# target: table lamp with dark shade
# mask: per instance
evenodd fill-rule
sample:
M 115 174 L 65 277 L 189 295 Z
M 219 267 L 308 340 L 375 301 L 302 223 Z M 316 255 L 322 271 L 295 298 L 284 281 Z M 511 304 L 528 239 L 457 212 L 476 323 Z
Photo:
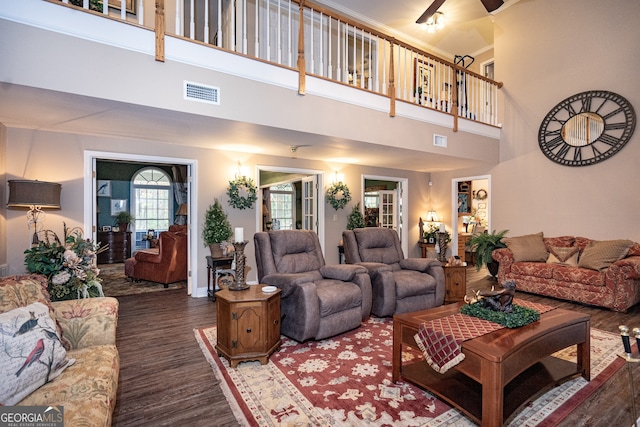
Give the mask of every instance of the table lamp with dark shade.
M 8 208 L 17 209 L 28 209 L 27 216 L 29 227 L 33 223 L 34 232 L 32 240 L 32 245 L 38 245 L 38 223 L 40 215 L 44 214 L 43 209 L 60 209 L 61 184 L 34 180 L 9 180 L 9 199 L 7 205 Z

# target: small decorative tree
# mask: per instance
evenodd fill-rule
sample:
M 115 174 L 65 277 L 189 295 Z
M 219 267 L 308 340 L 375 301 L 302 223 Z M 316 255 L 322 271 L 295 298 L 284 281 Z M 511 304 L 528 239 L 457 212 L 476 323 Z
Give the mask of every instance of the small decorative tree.
M 348 218 L 347 229 L 352 230 L 356 228 L 363 228 L 366 226 L 365 222 L 364 217 L 360 209 L 360 203 L 357 203 L 354 207 L 351 213 Z
M 206 211 L 205 218 L 204 227 L 202 232 L 202 236 L 205 246 L 209 245 L 213 257 L 222 257 L 222 249 L 220 244 L 228 239 L 232 233 L 232 229 L 227 215 L 217 199 L 215 199 L 213 204 L 209 206 L 208 210 Z

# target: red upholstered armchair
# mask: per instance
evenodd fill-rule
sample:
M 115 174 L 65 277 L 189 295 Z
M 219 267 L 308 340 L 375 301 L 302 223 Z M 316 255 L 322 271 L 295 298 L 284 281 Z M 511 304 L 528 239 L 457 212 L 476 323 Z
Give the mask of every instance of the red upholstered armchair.
M 146 250 L 137 251 L 133 256 L 125 261 L 125 275 L 133 280 L 146 280 L 165 284 L 168 288 L 168 284 L 187 279 L 187 235 L 186 226 L 175 226 L 171 225 L 169 231 L 161 232 L 158 238 L 158 245 L 157 250 L 150 251 Z

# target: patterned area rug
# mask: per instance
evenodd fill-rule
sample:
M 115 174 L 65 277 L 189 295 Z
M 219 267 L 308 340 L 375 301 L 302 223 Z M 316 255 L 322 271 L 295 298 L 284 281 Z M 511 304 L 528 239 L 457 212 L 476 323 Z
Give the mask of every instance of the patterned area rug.
M 262 365 L 258 362 L 241 362 L 236 369 L 231 368 L 226 360 L 215 355 L 216 327 L 196 329 L 195 335 L 206 358 L 212 366 L 239 424 L 246 426 L 476 426 L 471 420 L 430 394 L 413 385 L 402 381 L 395 384 L 391 381 L 392 320 L 372 318 L 358 329 L 331 339 L 300 344 L 283 336 L 282 347 L 271 356 L 268 364 Z M 624 365 L 624 361 L 617 356 L 621 345 L 619 335 L 591 329 L 591 382 L 580 377 L 569 381 L 528 403 L 508 421 L 510 426 L 554 426 Z M 554 355 L 561 358 L 575 361 L 575 346 Z M 414 360 L 423 356 L 417 351 L 403 353 L 403 360 Z
M 99 264 L 100 272 L 99 277 L 103 279 L 102 285 L 104 296 L 116 297 L 151 292 L 155 292 L 181 288 L 186 288 L 187 282 L 183 281 L 170 284 L 168 288 L 164 288 L 164 284 L 147 281 L 134 282 L 130 280 L 124 275 L 124 263 L 117 263 L 113 264 Z

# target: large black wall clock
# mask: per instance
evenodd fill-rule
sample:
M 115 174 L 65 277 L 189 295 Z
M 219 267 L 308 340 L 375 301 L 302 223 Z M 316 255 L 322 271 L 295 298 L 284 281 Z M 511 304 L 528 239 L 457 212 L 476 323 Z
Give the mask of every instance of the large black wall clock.
M 538 138 L 540 148 L 546 157 L 555 162 L 567 166 L 582 166 L 591 165 L 606 160 L 622 149 L 631 137 L 635 129 L 636 117 L 633 107 L 624 97 L 612 92 L 598 90 L 579 93 L 564 100 L 554 107 L 546 116 L 540 126 Z

